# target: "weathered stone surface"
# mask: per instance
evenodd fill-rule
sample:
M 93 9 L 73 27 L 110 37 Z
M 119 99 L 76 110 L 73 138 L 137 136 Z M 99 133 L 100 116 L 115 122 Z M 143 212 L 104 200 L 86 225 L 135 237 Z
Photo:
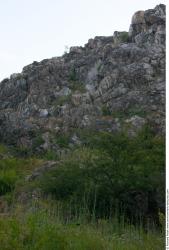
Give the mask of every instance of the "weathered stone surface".
M 144 11 L 139 11 L 134 14 L 132 18 L 132 22 L 130 26 L 129 33 L 130 39 L 140 45 L 145 45 L 145 43 L 150 45 L 153 43 L 158 44 L 164 44 L 165 42 L 165 17 L 166 13 L 165 9 L 165 5 L 161 4 L 159 5 L 158 5 L 153 9 L 148 10 Z
M 31 181 L 38 178 L 44 174 L 42 173 L 44 173 L 56 167 L 57 163 L 56 161 L 48 161 L 44 163 L 43 164 L 43 165 L 34 170 L 32 174 L 31 175 L 26 177 L 26 181 Z
M 22 74 L 12 74 L 10 79 L 4 79 L 0 84 L 0 139 L 7 143 L 27 146 L 31 146 L 36 136 L 37 131 L 41 133 L 45 142 L 42 143 L 41 147 L 46 149 L 51 146 L 48 139 L 52 133 L 58 134 L 68 132 L 77 128 L 89 128 L 114 132 L 121 130 L 126 124 L 126 119 L 132 126 L 134 131 L 141 128 L 144 124 L 149 123 L 160 133 L 164 133 L 165 127 L 165 6 L 161 4 L 152 9 L 145 11 L 138 11 L 133 16 L 129 32 L 114 32 L 114 35 L 109 37 L 98 36 L 93 39 L 90 39 L 84 47 L 72 47 L 69 52 L 60 57 L 54 57 L 50 59 L 46 59 L 40 62 L 35 62 L 23 68 Z M 107 107 L 107 113 L 103 108 Z M 75 137 L 71 139 L 77 141 Z

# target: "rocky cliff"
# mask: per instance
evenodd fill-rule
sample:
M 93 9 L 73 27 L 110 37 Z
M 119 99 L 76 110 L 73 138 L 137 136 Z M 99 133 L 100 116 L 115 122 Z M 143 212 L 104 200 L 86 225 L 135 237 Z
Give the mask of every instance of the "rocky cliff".
M 114 32 L 114 36 L 106 37 L 99 36 L 89 40 L 87 44 L 83 47 L 71 47 L 69 53 L 65 53 L 62 57 L 56 57 L 39 62 L 35 62 L 23 68 L 22 73 L 18 74 L 12 74 L 9 79 L 4 79 L 0 84 L 0 135 L 1 141 L 29 148 L 37 142 L 37 136 L 42 136 L 39 144 L 42 148 L 47 149 L 54 146 L 51 138 L 67 133 L 71 134 L 70 140 L 78 144 L 78 138 L 76 134 L 76 129 L 91 129 L 108 131 L 114 133 L 125 129 L 128 133 L 133 134 L 146 124 L 150 124 L 157 133 L 163 134 L 165 130 L 165 6 L 161 4 L 152 9 L 137 12 L 133 15 L 130 27 L 128 32 Z

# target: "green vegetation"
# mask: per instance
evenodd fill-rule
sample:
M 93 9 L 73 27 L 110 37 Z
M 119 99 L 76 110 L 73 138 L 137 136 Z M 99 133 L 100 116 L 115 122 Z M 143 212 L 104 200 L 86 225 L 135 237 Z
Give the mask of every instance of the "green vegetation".
M 103 106 L 102 108 L 102 112 L 103 116 L 108 116 L 112 115 L 112 113 L 108 107 L 107 106 Z
M 75 68 L 73 68 L 70 73 L 69 77 L 70 87 L 72 91 L 77 91 L 82 92 L 82 93 L 86 91 L 85 86 L 82 82 L 79 81 Z
M 140 110 L 140 108 L 138 107 L 132 107 L 134 108 L 130 108 L 124 112 L 125 111 L 116 111 L 111 113 L 112 116 L 115 117 L 122 119 L 130 118 L 131 117 L 137 115 L 141 117 L 145 117 L 146 113 L 146 111 L 144 110 Z
M 43 159 L 46 160 L 58 160 L 59 158 L 59 157 L 56 151 L 52 150 L 47 150 L 43 155 Z
M 17 185 L 23 178 L 25 176 L 29 173 L 31 173 L 32 170 L 38 166 L 41 161 L 36 159 L 31 158 L 29 159 L 20 159 L 12 157 L 8 158 L 2 159 L 0 161 L 0 196 L 10 193 L 15 190 L 15 189 Z
M 144 110 L 141 110 L 140 107 L 129 107 L 127 110 L 123 111 L 122 110 L 116 111 L 112 111 L 106 106 L 102 106 L 102 115 L 105 116 L 112 116 L 114 118 L 118 118 L 122 120 L 125 119 L 129 118 L 136 115 L 144 118 L 147 114 L 148 113 Z
M 46 174 L 41 181 L 41 186 L 45 193 L 53 195 L 56 199 L 77 202 L 80 206 L 87 206 L 90 213 L 94 213 L 99 217 L 111 217 L 118 210 L 120 214 L 123 214 L 132 221 L 146 220 L 147 216 L 151 218 L 153 222 L 157 223 L 158 212 L 162 205 L 164 209 L 164 193 L 165 155 L 165 147 L 164 142 L 161 138 L 155 137 L 151 131 L 146 129 L 133 139 L 123 134 L 114 136 L 108 133 L 97 133 L 87 138 L 85 142 L 86 147 L 76 149 L 64 158 L 60 163 L 60 167 Z
M 58 136 L 57 135 L 56 142 L 61 148 L 65 148 L 68 147 L 70 140 L 70 135 L 63 134 Z
M 69 95 L 66 95 L 58 97 L 58 99 L 54 101 L 53 105 L 56 107 L 58 106 L 62 106 L 66 103 L 71 103 L 71 99 L 72 95 L 71 94 L 67 94 Z
M 44 143 L 44 139 L 43 139 L 41 134 L 39 134 L 34 138 L 32 148 L 33 151 L 43 144 Z
M 53 134 L 53 138 L 51 138 L 52 143 L 60 147 L 58 148 L 60 149 L 65 149 L 69 148 L 70 139 L 70 135 L 68 134 L 59 134 L 61 135 L 56 135 L 54 136 Z M 43 157 L 44 160 L 59 160 L 59 155 L 57 150 L 50 149 L 52 150 L 48 150 L 43 152 L 43 156 L 40 154 L 39 153 L 39 157 Z
M 0 154 L 2 154 L 2 155 L 7 153 L 8 151 L 6 147 L 4 145 L 0 144 Z
M 77 76 L 75 68 L 72 68 L 70 72 L 69 79 L 71 81 L 77 81 Z
M 77 130 L 77 135 L 80 139 L 83 146 L 77 146 L 69 150 L 68 154 L 59 158 L 55 151 L 48 151 L 42 156 L 43 160 L 32 158 L 15 158 L 5 146 L 0 146 L 0 245 L 2 250 L 42 250 L 51 250 L 55 249 L 64 250 L 86 250 L 91 249 L 102 250 L 126 250 L 130 249 L 137 250 L 141 249 L 154 250 L 164 249 L 165 201 L 165 143 L 164 138 L 157 136 L 150 128 L 146 127 L 135 136 L 130 137 L 123 133 L 113 135 L 107 132 Z M 57 161 L 56 167 L 48 170 L 32 181 L 25 181 L 25 177 L 31 174 L 45 159 Z M 62 148 L 68 149 L 70 135 L 62 135 L 56 139 L 56 143 Z M 23 192 L 29 193 L 27 200 L 22 203 L 17 198 Z M 9 214 L 3 215 L 2 202 L 7 201 Z M 36 190 L 40 190 L 41 196 L 33 198 L 31 191 L 36 194 Z
M 73 92 L 74 91 L 78 91 L 82 93 L 84 93 L 86 91 L 85 86 L 84 84 L 78 81 L 72 81 L 70 82 L 70 86 Z
M 128 42 L 129 37 L 128 32 L 124 32 L 126 31 L 120 33 L 120 37 L 121 41 L 125 43 L 126 42 Z
M 24 215 L 18 217 L 16 214 L 12 217 L 6 218 L 0 218 L 0 243 L 1 249 L 6 250 L 57 250 L 99 250 L 139 250 L 145 249 L 148 250 L 155 250 L 164 249 L 164 241 L 162 236 L 159 232 L 155 231 L 144 232 L 143 227 L 136 227 L 119 222 L 115 219 L 114 221 L 99 220 L 95 222 L 77 224 L 76 222 L 68 221 L 65 223 L 61 222 L 58 216 L 44 210 L 35 209 L 34 212 Z

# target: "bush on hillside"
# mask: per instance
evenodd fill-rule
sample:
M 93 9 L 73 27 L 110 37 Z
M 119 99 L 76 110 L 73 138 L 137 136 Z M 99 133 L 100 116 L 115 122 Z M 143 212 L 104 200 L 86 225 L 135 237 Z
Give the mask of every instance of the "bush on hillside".
M 94 212 L 97 217 L 110 217 L 118 211 L 125 214 L 131 220 L 137 221 L 141 218 L 145 219 L 147 218 L 157 220 L 159 208 L 164 212 L 164 199 L 165 151 L 165 145 L 163 139 L 156 136 L 148 129 L 144 129 L 137 137 L 131 138 L 123 134 L 113 135 L 109 133 L 97 133 L 87 138 L 86 143 L 86 147 L 77 149 L 70 155 L 60 162 L 60 166 L 54 170 L 47 173 L 41 180 L 41 186 L 46 194 L 52 194 L 57 200 L 78 202 L 80 208 L 83 204 L 89 210 L 92 215 Z

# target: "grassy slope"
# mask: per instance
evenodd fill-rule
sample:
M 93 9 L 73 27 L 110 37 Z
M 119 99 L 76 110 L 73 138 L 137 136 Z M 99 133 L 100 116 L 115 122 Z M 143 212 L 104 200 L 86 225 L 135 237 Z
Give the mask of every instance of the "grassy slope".
M 60 250 L 64 249 L 79 250 L 107 250 L 111 249 L 118 250 L 140 250 L 144 249 L 148 250 L 157 249 L 157 250 L 164 249 L 164 242 L 163 235 L 156 231 L 149 231 L 145 233 L 142 228 L 136 228 L 133 226 L 128 224 L 119 223 L 115 220 L 113 221 L 99 220 L 98 222 L 82 223 L 71 222 L 67 221 L 67 223 L 60 222 L 60 219 L 55 215 L 51 216 L 50 211 L 46 212 L 35 211 L 21 216 L 21 212 L 13 217 L 4 218 L 0 217 L 0 241 L 1 249 L 6 250 L 25 250 L 29 249 L 34 250 Z
M 125 137 L 111 138 L 110 135 L 103 134 L 98 137 L 98 135 L 90 136 L 91 140 L 88 142 L 88 137 L 84 136 L 85 140 L 86 148 L 77 149 L 64 159 L 61 159 L 62 170 L 57 170 L 46 175 L 38 182 L 31 183 L 25 182 L 25 177 L 30 174 L 36 168 L 42 164 L 44 160 L 35 158 L 19 158 L 13 157 L 10 151 L 1 145 L 0 148 L 0 249 L 5 250 L 63 250 L 92 250 L 99 249 L 132 250 L 146 249 L 157 250 L 164 249 L 164 216 L 161 212 L 158 214 L 161 228 L 146 225 L 146 230 L 142 226 L 137 224 L 134 226 L 121 215 L 120 218 L 114 214 L 109 218 L 99 217 L 100 210 L 96 207 L 94 213 L 88 210 L 87 204 L 83 204 L 80 208 L 80 212 L 75 209 L 80 207 L 75 204 L 74 208 L 70 206 L 73 195 L 77 194 L 80 198 L 84 192 L 82 184 L 81 190 L 79 184 L 83 181 L 88 186 L 89 182 L 94 189 L 96 185 L 99 191 L 105 190 L 101 195 L 101 200 L 113 197 L 107 188 L 108 183 L 103 174 L 105 170 L 112 171 L 116 171 L 116 177 L 112 177 L 116 187 L 118 186 L 120 174 L 123 181 L 118 188 L 128 188 L 132 181 L 133 175 L 128 174 L 130 171 L 130 166 L 134 161 L 134 178 L 140 182 L 138 186 L 132 183 L 132 187 L 137 191 L 154 188 L 153 185 L 158 186 L 163 179 L 164 155 L 164 146 L 162 140 L 158 138 L 142 136 L 133 141 L 128 144 Z M 19 202 L 17 198 L 19 193 L 32 190 L 41 187 L 48 197 L 42 196 L 39 198 L 35 197 L 28 200 L 28 205 Z M 120 158 L 118 168 L 112 169 L 112 155 L 117 154 L 116 160 Z M 74 183 L 73 193 L 65 192 L 66 188 L 72 187 Z M 130 192 L 126 192 L 125 202 L 130 196 Z M 120 171 L 125 162 L 126 171 Z M 119 145 L 122 153 L 119 155 Z M 149 169 L 155 173 L 152 176 Z M 78 178 L 83 178 L 78 182 L 76 184 Z M 54 198 L 50 198 L 51 193 Z

